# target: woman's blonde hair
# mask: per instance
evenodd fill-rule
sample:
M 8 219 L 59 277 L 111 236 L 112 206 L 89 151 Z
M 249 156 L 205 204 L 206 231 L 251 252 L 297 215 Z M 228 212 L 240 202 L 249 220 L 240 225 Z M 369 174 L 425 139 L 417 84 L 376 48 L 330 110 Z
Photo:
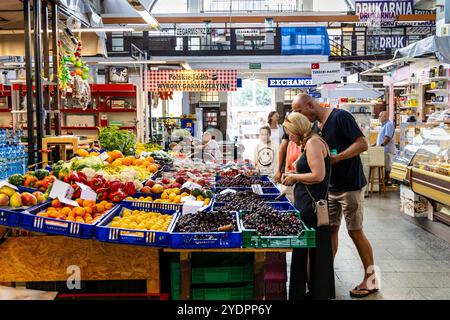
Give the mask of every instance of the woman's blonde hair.
M 313 134 L 312 125 L 308 118 L 301 114 L 297 112 L 293 112 L 286 117 L 283 125 L 286 130 L 290 133 L 294 135 L 299 137 L 300 142 L 303 147 L 307 144 L 306 143 Z

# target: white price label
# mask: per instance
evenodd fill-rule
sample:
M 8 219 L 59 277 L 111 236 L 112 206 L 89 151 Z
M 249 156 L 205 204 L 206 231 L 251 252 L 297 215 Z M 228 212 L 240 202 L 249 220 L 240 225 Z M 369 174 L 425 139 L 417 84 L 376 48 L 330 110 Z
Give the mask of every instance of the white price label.
M 192 179 L 197 179 L 197 176 L 196 176 L 190 172 L 188 172 L 186 173 L 189 178 Z
M 99 155 L 99 156 L 102 161 L 106 161 L 106 158 L 107 160 L 109 156 L 107 152 L 104 152 Z
M 260 195 L 264 194 L 263 193 L 263 192 L 262 188 L 260 184 L 254 184 L 251 186 L 252 188 L 253 193 Z
M 222 195 L 230 193 L 237 193 L 237 191 L 232 189 L 226 189 L 222 191 L 221 190 L 220 195 Z

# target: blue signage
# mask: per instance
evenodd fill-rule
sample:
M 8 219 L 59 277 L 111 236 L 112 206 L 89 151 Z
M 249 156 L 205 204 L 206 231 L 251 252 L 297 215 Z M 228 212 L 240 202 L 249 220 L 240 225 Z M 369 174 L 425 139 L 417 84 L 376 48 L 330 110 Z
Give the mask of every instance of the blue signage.
M 269 78 L 268 81 L 268 87 L 281 88 L 302 88 L 313 87 L 312 78 Z

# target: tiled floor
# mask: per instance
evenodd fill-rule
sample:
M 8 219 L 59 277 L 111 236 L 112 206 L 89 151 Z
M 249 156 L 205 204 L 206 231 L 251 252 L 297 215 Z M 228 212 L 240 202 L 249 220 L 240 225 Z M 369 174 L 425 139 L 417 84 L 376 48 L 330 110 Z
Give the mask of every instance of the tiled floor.
M 450 243 L 440 239 L 402 217 L 399 212 L 399 201 L 398 194 L 392 192 L 387 199 L 376 196 L 367 200 L 366 198 L 364 228 L 374 250 L 375 263 L 379 268 L 381 276 L 381 292 L 365 299 L 399 299 L 403 300 L 424 299 L 450 299 Z M 343 224 L 340 231 L 340 245 L 335 263 L 336 294 L 338 299 L 351 299 L 348 291 L 362 281 L 363 269 L 356 250 Z

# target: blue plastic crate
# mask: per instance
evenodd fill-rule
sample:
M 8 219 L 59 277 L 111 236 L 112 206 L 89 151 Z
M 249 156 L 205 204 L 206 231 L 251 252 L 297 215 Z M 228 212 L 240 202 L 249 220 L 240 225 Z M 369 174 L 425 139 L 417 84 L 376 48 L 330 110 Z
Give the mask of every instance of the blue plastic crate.
M 279 211 L 283 212 L 290 211 L 297 211 L 297 210 L 294 205 L 293 205 L 289 202 L 266 202 L 265 204 L 270 206 L 276 210 Z M 226 204 L 224 203 L 220 203 L 218 202 L 213 204 L 213 210 L 219 209 L 219 208 L 224 206 Z
M 238 191 L 248 191 L 248 190 L 252 191 L 252 188 L 250 187 L 215 187 L 214 192 L 215 193 L 217 194 L 227 189 L 230 189 Z M 263 194 L 280 195 L 281 193 L 281 191 L 276 187 L 262 187 Z
M 279 194 L 276 193 L 272 194 L 266 194 L 260 195 L 260 198 L 265 202 L 290 202 L 288 198 L 285 196 L 281 197 L 280 199 L 276 200 L 275 199 L 281 195 Z M 216 196 L 215 204 L 219 204 L 224 203 L 218 200 Z
M 68 221 L 47 217 L 36 216 L 38 213 L 44 211 L 51 206 L 51 201 L 47 202 L 24 211 L 20 217 L 20 226 L 26 230 L 45 233 L 62 235 L 70 237 L 88 239 L 92 238 L 94 234 L 95 226 L 108 216 L 109 212 L 114 211 L 114 207 L 104 214 L 102 217 L 92 224 L 87 224 L 78 222 Z
M 20 223 L 20 217 L 21 215 L 24 210 L 23 208 L 19 208 L 16 210 L 10 208 L 12 207 L 0 207 L 0 225 L 11 227 L 19 227 Z M 17 191 L 20 193 L 27 192 L 32 193 L 39 190 L 25 187 L 19 186 Z M 28 210 L 32 209 L 36 207 L 44 204 L 48 202 L 48 200 L 35 206 L 26 209 Z
M 239 216 L 237 212 L 235 212 L 238 231 L 230 232 L 185 233 L 174 232 L 175 227 L 181 214 L 177 217 L 175 222 L 170 229 L 170 240 L 169 247 L 177 249 L 216 248 L 240 248 L 242 245 L 242 235 L 241 226 L 239 222 Z
M 123 200 L 121 204 L 136 205 L 134 206 L 139 205 L 143 203 L 151 204 L 150 206 L 153 208 L 159 208 L 169 210 L 179 211 L 182 212 L 183 206 L 183 204 L 165 203 L 147 202 L 136 199 L 137 200 Z M 154 199 L 159 199 L 161 196 L 161 194 L 153 194 L 137 193 L 131 197 L 138 198 L 142 196 L 145 197 L 151 196 Z M 207 210 L 213 207 L 215 195 L 213 193 L 213 198 L 211 198 L 210 203 L 206 206 L 201 209 L 203 210 Z
M 174 223 L 175 223 L 176 217 L 172 220 L 167 232 L 154 231 L 148 230 L 141 230 L 114 228 L 107 225 L 112 221 L 114 217 L 119 216 L 125 208 L 132 210 L 149 211 L 165 214 L 176 215 L 177 211 L 168 209 L 156 208 L 150 203 L 138 202 L 140 203 L 134 204 L 128 203 L 117 206 L 104 220 L 95 227 L 95 239 L 104 242 L 124 244 L 145 246 L 158 247 L 167 247 L 169 243 L 169 231 Z

